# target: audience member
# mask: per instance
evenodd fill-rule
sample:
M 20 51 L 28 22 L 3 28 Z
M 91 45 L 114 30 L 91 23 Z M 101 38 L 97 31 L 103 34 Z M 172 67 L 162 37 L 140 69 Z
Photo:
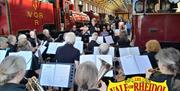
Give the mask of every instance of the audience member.
M 107 24 L 107 30 L 109 34 L 109 35 L 114 36 L 114 32 L 109 24 L 108 26 Z
M 100 34 L 100 36 L 103 36 L 104 37 L 109 35 L 109 33 L 106 28 L 106 26 L 103 26 L 103 30 Z
M 25 89 L 27 88 L 24 86 L 19 84 L 20 82 L 23 78 L 25 74 L 26 64 L 25 59 L 19 56 L 9 56 L 5 58 L 0 65 L 0 91 L 26 91 Z

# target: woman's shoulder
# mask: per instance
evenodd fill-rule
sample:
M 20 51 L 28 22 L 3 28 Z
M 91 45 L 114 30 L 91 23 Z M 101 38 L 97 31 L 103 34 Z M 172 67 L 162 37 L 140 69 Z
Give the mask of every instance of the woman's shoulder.
M 170 79 L 174 76 L 173 75 L 169 75 L 158 73 L 154 73 L 154 74 L 150 76 L 150 80 L 151 80 L 159 82 L 164 82 L 166 80 L 172 80 Z
M 26 87 L 23 85 L 10 83 L 6 83 L 8 84 L 5 84 L 1 86 L 0 87 L 0 91 L 26 91 Z

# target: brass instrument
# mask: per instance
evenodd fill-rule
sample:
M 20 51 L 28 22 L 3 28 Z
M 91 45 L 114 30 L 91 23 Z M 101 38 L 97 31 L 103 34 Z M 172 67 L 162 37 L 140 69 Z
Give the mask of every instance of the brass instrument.
M 26 78 L 24 79 L 27 79 L 28 81 L 28 83 L 26 85 L 27 90 L 30 91 L 44 91 L 44 90 L 40 84 L 39 83 L 37 78 L 33 76 L 32 78 L 28 78 L 29 79 Z
M 97 86 L 103 76 L 109 71 L 113 69 L 113 66 L 105 61 L 106 60 L 100 59 L 100 60 L 102 64 L 98 73 L 98 81 Z

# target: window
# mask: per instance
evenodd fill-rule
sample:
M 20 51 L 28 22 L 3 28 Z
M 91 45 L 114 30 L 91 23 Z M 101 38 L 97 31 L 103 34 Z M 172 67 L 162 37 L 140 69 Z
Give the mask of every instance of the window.
M 90 5 L 90 9 L 91 11 L 93 7 L 91 6 L 93 5 Z
M 86 3 L 85 6 L 85 11 L 88 11 L 88 3 Z

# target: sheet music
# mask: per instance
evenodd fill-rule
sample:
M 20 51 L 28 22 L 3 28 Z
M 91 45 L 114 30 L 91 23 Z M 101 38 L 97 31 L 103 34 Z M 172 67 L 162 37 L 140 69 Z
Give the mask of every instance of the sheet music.
M 80 58 L 80 64 L 84 62 L 89 61 L 94 62 L 92 63 L 96 64 L 96 56 L 94 55 L 81 55 Z
M 35 53 L 36 56 L 39 57 L 38 52 L 39 49 L 42 56 L 42 54 L 46 49 L 47 47 L 43 45 L 41 45 L 37 50 Z
M 130 47 L 130 54 L 133 55 L 140 55 L 139 47 Z
M 124 56 L 135 55 L 140 55 L 139 48 L 137 47 L 129 47 L 127 48 L 119 48 L 120 56 L 120 57 Z
M 0 50 L 0 64 L 2 62 L 6 55 L 7 51 L 8 50 Z
M 18 52 L 13 52 L 8 54 L 11 55 L 15 55 L 24 57 L 26 62 L 26 70 L 30 70 L 31 69 L 32 59 L 32 51 L 22 51 Z
M 74 41 L 81 41 L 82 39 L 82 37 L 76 37 L 76 40 Z
M 82 55 L 83 51 L 83 42 L 81 41 L 76 41 L 74 45 L 74 47 L 78 49 Z
M 104 60 L 105 61 L 111 65 L 112 65 L 112 56 L 110 55 L 96 55 L 96 66 L 98 69 L 99 71 L 102 64 L 100 59 Z M 106 76 L 111 77 L 113 76 L 113 71 L 112 70 L 108 72 L 104 75 Z
M 54 73 L 55 65 L 49 64 L 42 64 L 41 72 L 40 79 L 40 84 L 44 86 L 53 86 L 53 85 L 54 81 L 53 83 L 54 79 Z
M 57 64 L 42 64 L 42 70 L 41 68 L 42 72 L 41 70 L 40 83 L 41 85 L 46 86 L 61 87 L 68 87 L 69 85 L 69 80 L 71 68 L 71 65 Z
M 111 37 L 113 36 L 105 36 L 105 40 L 107 44 L 113 44 L 114 42 L 113 38 Z
M 54 74 L 55 72 L 54 79 L 54 83 L 53 81 L 54 85 L 52 86 L 59 87 L 68 87 L 70 74 L 71 66 L 69 65 L 56 64 L 55 70 Z
M 95 41 L 99 44 L 105 43 L 103 41 L 103 36 L 98 36 L 97 40 Z M 92 37 L 89 37 L 89 43 L 92 39 Z
M 120 57 L 120 59 L 125 76 L 126 75 L 139 74 L 139 70 L 135 61 L 134 56 L 122 56 L 124 57 Z
M 112 55 L 114 58 L 114 47 L 109 47 L 109 51 L 107 55 Z M 99 51 L 99 47 L 94 47 L 94 51 L 93 54 L 96 55 L 100 55 Z
M 65 43 L 52 42 L 50 42 L 46 53 L 49 54 L 56 54 L 56 51 L 59 46 L 63 46 L 64 44 Z
M 149 59 L 147 55 L 144 55 L 140 56 L 134 56 L 137 64 L 138 65 L 139 73 L 141 74 L 145 74 L 147 69 L 152 68 L 152 66 Z

